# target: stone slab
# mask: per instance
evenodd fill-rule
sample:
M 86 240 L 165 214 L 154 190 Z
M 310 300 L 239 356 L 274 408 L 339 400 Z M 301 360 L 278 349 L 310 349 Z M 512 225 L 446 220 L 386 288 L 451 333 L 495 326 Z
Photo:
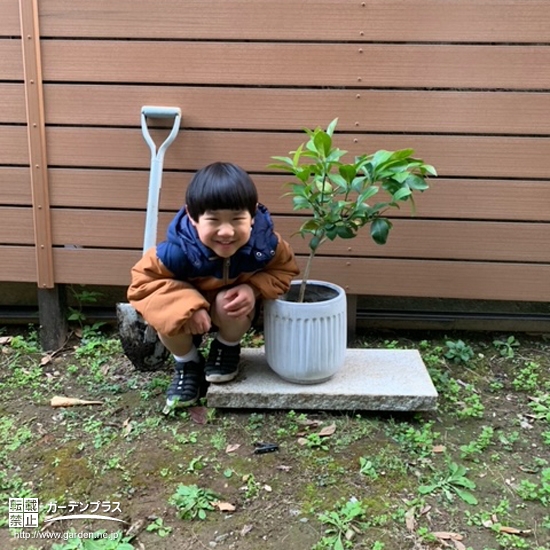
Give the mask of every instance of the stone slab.
M 329 380 L 319 384 L 309 385 L 293 384 L 282 379 L 267 365 L 264 349 L 244 348 L 242 352 L 241 366 L 238 378 L 226 384 L 211 384 L 206 395 L 208 406 L 222 408 L 243 408 L 341 410 L 411 411 L 436 409 L 438 395 L 418 350 L 388 350 L 347 348 L 344 368 Z

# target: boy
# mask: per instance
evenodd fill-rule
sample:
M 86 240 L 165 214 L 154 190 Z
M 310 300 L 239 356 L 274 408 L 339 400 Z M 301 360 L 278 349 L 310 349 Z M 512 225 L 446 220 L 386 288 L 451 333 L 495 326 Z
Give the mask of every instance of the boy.
M 189 406 L 196 403 L 206 382 L 221 383 L 233 380 L 238 372 L 241 338 L 251 326 L 258 299 L 274 299 L 288 291 L 291 279 L 299 273 L 291 247 L 274 231 L 272 220 L 266 208 L 258 202 L 256 187 L 247 173 L 235 164 L 217 162 L 201 169 L 193 176 L 186 193 L 186 204 L 175 217 L 168 228 L 167 239 L 148 251 L 132 269 L 132 281 L 128 291 L 129 302 L 158 333 L 160 339 L 176 360 L 175 374 L 167 392 L 166 411 L 178 406 Z M 214 325 L 218 330 L 205 363 L 195 346 L 193 337 L 207 333 Z

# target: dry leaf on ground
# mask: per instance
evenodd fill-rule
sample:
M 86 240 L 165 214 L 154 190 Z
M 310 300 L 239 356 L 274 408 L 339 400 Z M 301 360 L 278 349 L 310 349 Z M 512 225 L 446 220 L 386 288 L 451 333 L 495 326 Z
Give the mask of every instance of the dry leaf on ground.
M 192 420 L 194 423 L 202 425 L 206 424 L 207 420 L 207 407 L 192 407 L 188 409 Z
M 225 512 L 232 512 L 236 510 L 236 508 L 233 504 L 226 502 L 216 501 L 211 504 L 215 507 L 220 511 Z
M 104 403 L 100 401 L 91 401 L 61 396 L 55 396 L 51 398 L 50 403 L 51 407 L 68 407 L 82 405 L 101 405 Z
M 240 533 L 241 536 L 245 536 L 246 535 L 253 529 L 253 525 L 245 524 L 247 525 L 244 525 Z
M 409 508 L 405 514 L 405 520 L 407 529 L 413 532 L 414 532 L 416 528 L 415 511 L 415 507 L 414 506 L 410 508 Z
M 133 425 L 130 418 L 127 418 L 123 423 L 123 436 L 126 437 L 129 435 L 133 427 Z
M 334 434 L 336 430 L 336 424 L 332 423 L 334 424 L 332 424 L 321 429 L 321 431 L 317 434 L 321 437 L 326 437 Z
M 231 444 L 226 447 L 225 452 L 228 454 L 234 452 L 240 448 L 241 444 Z
M 463 540 L 463 536 L 457 533 L 449 532 L 432 532 L 431 534 L 436 537 L 442 540 L 455 540 L 459 541 Z
M 500 532 L 508 534 L 521 535 L 529 535 L 533 532 L 532 531 L 528 529 L 518 529 L 513 527 L 505 526 L 500 526 L 499 529 Z

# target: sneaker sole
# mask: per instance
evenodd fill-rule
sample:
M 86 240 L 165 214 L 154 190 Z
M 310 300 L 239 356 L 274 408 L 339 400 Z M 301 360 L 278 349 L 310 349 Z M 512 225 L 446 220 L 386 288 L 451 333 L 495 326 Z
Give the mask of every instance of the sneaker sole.
M 206 374 L 206 381 L 212 383 L 223 383 L 231 381 L 236 378 L 238 374 L 238 370 L 234 371 L 235 372 L 224 374 Z

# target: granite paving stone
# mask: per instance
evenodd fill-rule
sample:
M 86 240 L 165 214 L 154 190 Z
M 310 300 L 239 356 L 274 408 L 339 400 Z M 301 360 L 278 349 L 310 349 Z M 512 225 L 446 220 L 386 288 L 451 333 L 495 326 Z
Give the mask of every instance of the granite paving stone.
M 225 384 L 211 384 L 206 397 L 208 406 L 222 408 L 349 410 L 415 411 L 436 409 L 438 395 L 418 350 L 388 350 L 347 348 L 344 368 L 324 383 L 303 385 L 287 382 L 278 376 L 267 364 L 263 348 L 243 348 L 240 371 L 237 379 Z

